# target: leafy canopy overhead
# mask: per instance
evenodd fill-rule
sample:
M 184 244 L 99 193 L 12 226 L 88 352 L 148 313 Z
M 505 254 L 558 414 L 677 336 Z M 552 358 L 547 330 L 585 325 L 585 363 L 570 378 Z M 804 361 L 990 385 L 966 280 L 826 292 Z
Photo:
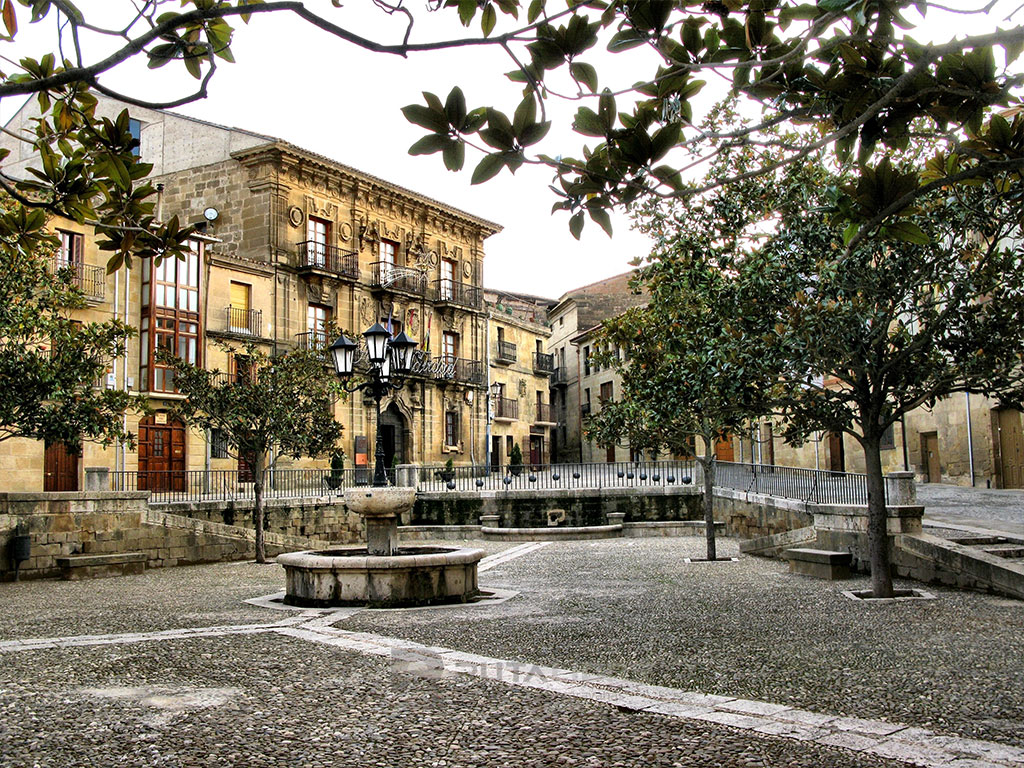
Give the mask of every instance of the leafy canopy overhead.
M 36 95 L 43 114 L 29 140 L 41 155 L 41 174 L 22 182 L 2 174 L 0 184 L 24 201 L 99 227 L 113 267 L 132 258 L 180 252 L 188 233 L 177 221 L 156 222 L 146 166 L 133 156 L 126 116 L 104 121 L 95 117 L 93 90 L 138 106 L 168 108 L 204 98 L 219 65 L 232 62 L 231 44 L 239 26 L 257 15 L 293 16 L 334 37 L 340 45 L 401 57 L 454 48 L 495 47 L 509 55 L 508 77 L 523 86 L 519 104 L 469 104 L 457 84 L 442 98 L 427 89 L 423 102 L 405 107 L 405 117 L 428 131 L 410 150 L 415 154 L 441 153 L 446 167 L 455 171 L 465 166 L 468 146 L 483 155 L 473 163 L 474 183 L 529 162 L 549 167 L 554 175 L 555 209 L 568 212 L 570 230 L 578 236 L 587 218 L 610 231 L 608 211 L 647 196 L 678 197 L 766 172 L 827 147 L 877 169 L 885 152 L 903 149 L 921 133 L 940 138 L 952 162 L 936 170 L 946 185 L 1021 170 L 1024 127 L 1017 119 L 987 122 L 990 108 L 1017 108 L 1019 77 L 1012 68 L 1024 45 L 1021 9 L 1009 5 L 1003 28 L 929 44 L 920 42 L 912 20 L 919 13 L 930 19 L 942 5 L 925 0 L 757 0 L 547 2 L 535 0 L 427 0 L 424 8 L 474 31 L 422 41 L 417 23 L 424 7 L 401 0 L 374 0 L 377 11 L 405 22 L 397 39 L 383 42 L 355 31 L 350 12 L 337 0 L 329 7 L 293 0 L 146 0 L 108 5 L 102 24 L 95 13 L 65 0 L 0 0 L 6 37 L 15 41 L 24 22 L 59 22 L 59 45 L 6 67 L 0 79 L 0 99 Z M 178 98 L 154 103 L 142 87 L 127 93 L 109 85 L 115 70 L 138 56 L 154 68 L 174 66 L 197 86 Z M 757 122 L 721 132 L 701 129 L 700 92 L 709 83 L 724 83 L 759 114 Z M 687 181 L 689 168 L 706 163 L 728 147 L 747 144 L 776 145 L 782 154 L 771 163 L 697 185 Z M 929 189 L 924 177 L 859 207 L 850 223 L 870 232 Z M 553 121 L 548 108 L 554 99 L 579 102 L 570 126 L 581 140 L 574 146 L 540 150 Z M 639 83 L 617 83 L 618 58 L 634 60 L 645 72 Z M 771 126 L 802 125 L 813 141 L 779 142 Z M 974 11 L 943 11 L 966 18 L 1000 12 L 990 5 Z

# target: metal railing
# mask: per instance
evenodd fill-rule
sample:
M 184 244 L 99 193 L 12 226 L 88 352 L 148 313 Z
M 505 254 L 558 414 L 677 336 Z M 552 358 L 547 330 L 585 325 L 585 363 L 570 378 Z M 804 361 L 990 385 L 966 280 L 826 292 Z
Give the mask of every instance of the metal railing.
M 68 261 L 56 255 L 50 262 L 50 269 L 51 273 L 67 278 L 69 282 L 81 291 L 87 299 L 101 301 L 105 295 L 105 286 L 106 270 L 102 267 L 84 264 L 80 262 Z
M 299 267 L 319 269 L 345 278 L 359 279 L 358 253 L 344 250 L 334 246 L 330 246 L 316 241 L 303 241 L 298 244 Z
M 680 460 L 606 463 L 576 463 L 535 465 L 525 464 L 515 466 L 505 465 L 492 469 L 485 466 L 457 466 L 450 469 L 440 465 L 413 467 L 419 491 L 511 491 L 522 490 L 636 488 L 692 485 L 694 481 L 693 462 Z
M 535 422 L 551 423 L 555 423 L 553 411 L 550 403 L 536 402 L 536 409 Z
M 496 362 L 515 362 L 517 358 L 517 348 L 515 343 L 504 341 L 498 341 L 497 345 Z
M 470 384 L 483 385 L 485 381 L 485 373 L 483 361 L 442 356 L 434 359 L 433 363 L 435 372 L 434 379 L 443 381 L 447 380 Z
M 692 459 L 603 463 L 575 463 L 489 467 L 480 465 L 447 467 L 443 465 L 408 466 L 386 470 L 390 483 L 415 484 L 420 492 L 555 489 L 649 488 L 679 486 L 702 487 L 702 472 Z M 715 486 L 822 504 L 864 505 L 867 501 L 866 475 L 856 473 L 843 473 L 779 466 L 716 462 Z M 138 471 L 110 472 L 111 491 L 150 491 L 151 503 L 251 500 L 255 496 L 251 477 L 236 470 L 185 470 L 177 471 Z M 297 498 L 339 495 L 347 488 L 371 485 L 373 466 L 339 469 L 268 469 L 263 490 L 266 498 Z
M 510 398 L 500 397 L 495 399 L 494 404 L 494 419 L 500 419 L 518 420 L 518 400 Z
M 550 373 L 549 382 L 551 386 L 563 386 L 567 384 L 567 372 L 565 367 L 557 367 Z
M 253 336 L 261 336 L 261 311 L 245 308 L 230 306 L 226 307 L 226 329 L 232 333 Z
M 533 368 L 535 372 L 552 374 L 555 370 L 554 361 L 554 355 L 546 353 L 534 352 L 533 357 Z
M 838 472 L 774 465 L 767 465 L 716 461 L 715 486 L 820 504 L 867 505 L 867 475 L 860 473 Z M 888 488 L 886 484 L 886 501 L 888 504 Z
M 425 297 L 427 293 L 427 281 L 425 272 L 413 268 L 397 266 L 390 262 L 378 261 L 370 264 L 372 271 L 372 287 L 400 291 Z
M 591 402 L 583 402 L 580 406 L 580 410 L 581 416 L 585 417 L 591 415 Z
M 476 286 L 447 279 L 440 279 L 434 282 L 434 301 L 441 303 L 450 303 L 471 308 L 480 308 L 482 304 L 482 289 Z

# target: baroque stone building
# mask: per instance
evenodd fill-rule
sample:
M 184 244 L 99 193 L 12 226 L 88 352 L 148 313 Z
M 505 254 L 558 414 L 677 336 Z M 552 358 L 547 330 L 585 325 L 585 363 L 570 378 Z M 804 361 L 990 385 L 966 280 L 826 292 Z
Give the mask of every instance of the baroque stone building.
M 241 347 L 250 342 L 272 354 L 300 347 L 326 349 L 333 327 L 356 339 L 374 322 L 388 323 L 395 334 L 403 330 L 419 342 L 415 372 L 407 386 L 382 403 L 381 427 L 388 464 L 486 461 L 487 312 L 483 299 L 484 241 L 501 226 L 270 136 L 214 125 L 171 113 L 132 108 L 133 129 L 139 131 L 141 158 L 155 165 L 150 180 L 159 188 L 158 216 L 200 225 L 189 259 L 154 265 L 147 262 L 109 276 L 87 228 L 75 228 L 78 264 L 103 288 L 81 320 L 122 317 L 139 330 L 124 360 L 113 361 L 107 385 L 145 394 L 155 413 L 129 426 L 138 436 L 138 449 L 86 447 L 84 457 L 69 457 L 66 483 L 80 488 L 82 465 L 179 473 L 189 470 L 247 468 L 227 455 L 216 435 L 194 434 L 168 412 L 178 395 L 170 372 L 153 357 L 158 346 L 168 348 L 208 368 L 235 375 L 246 363 Z M 374 412 L 371 401 L 358 393 L 337 404 L 336 415 L 345 426 L 344 449 L 349 467 L 373 463 Z M 0 469 L 12 470 L 10 490 L 39 490 L 44 487 L 43 447 L 26 440 L 0 448 Z M 14 152 L 4 170 L 17 174 L 33 162 L 20 143 L 6 135 L 0 143 Z M 14 133 L 28 125 L 36 106 L 30 101 L 6 127 Z M 101 98 L 98 113 L 115 116 L 125 105 Z

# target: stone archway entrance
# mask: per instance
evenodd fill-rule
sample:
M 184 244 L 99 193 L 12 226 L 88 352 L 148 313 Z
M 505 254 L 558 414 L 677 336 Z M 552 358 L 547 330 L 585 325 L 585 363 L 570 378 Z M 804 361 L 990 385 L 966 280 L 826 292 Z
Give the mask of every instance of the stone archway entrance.
M 381 414 L 380 427 L 384 453 L 385 467 L 389 469 L 393 466 L 407 463 L 408 459 L 406 448 L 406 420 L 397 405 L 393 401 Z

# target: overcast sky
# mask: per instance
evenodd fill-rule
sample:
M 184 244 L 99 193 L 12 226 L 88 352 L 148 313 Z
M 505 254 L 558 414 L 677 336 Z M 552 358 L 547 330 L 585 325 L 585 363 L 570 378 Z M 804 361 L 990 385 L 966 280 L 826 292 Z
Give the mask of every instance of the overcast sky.
M 237 64 L 222 64 L 213 80 L 208 99 L 180 108 L 182 113 L 221 124 L 273 135 L 498 223 L 505 229 L 486 242 L 485 285 L 556 298 L 567 290 L 626 271 L 630 260 L 649 251 L 648 239 L 631 230 L 623 214 L 613 215 L 615 234 L 611 239 L 589 220 L 580 242 L 570 236 L 565 212 L 551 213 L 550 171 L 524 165 L 513 178 L 507 171 L 484 185 L 471 186 L 468 180 L 479 156 L 468 150 L 466 172 L 446 172 L 439 155 L 411 157 L 406 149 L 426 131 L 406 121 L 399 108 L 422 100 L 421 91 L 433 91 L 443 99 L 453 85 L 461 85 L 471 107 L 489 103 L 512 109 L 520 97 L 520 88 L 502 76 L 512 66 L 499 50 L 475 48 L 419 54 L 406 59 L 364 52 L 284 14 L 274 13 L 242 25 L 232 47 Z M 354 0 L 339 10 L 325 2 L 313 4 L 338 23 L 380 42 L 397 42 L 402 35 L 398 17 L 386 17 L 367 0 Z M 103 81 L 140 97 L 161 98 L 181 95 L 191 80 L 179 67 L 153 71 L 137 65 Z M 418 13 L 414 41 L 479 35 L 479 27 L 465 31 L 450 12 L 422 14 L 422 2 L 408 4 Z M 565 129 L 577 105 L 556 100 L 547 102 L 557 124 L 538 149 L 548 154 L 579 154 L 580 139 Z M 623 57 L 594 54 L 582 57 L 597 64 L 602 87 L 622 88 L 640 79 L 643 69 Z M 43 35 L 52 35 L 55 24 L 47 20 L 45 29 L 23 28 L 13 54 L 9 43 L 3 46 L 3 56 L 39 55 Z M 109 12 L 125 0 L 83 0 L 80 5 L 86 13 Z M 707 98 L 725 91 L 717 81 L 706 89 Z M 6 120 L 16 105 L 0 104 Z M 948 36 L 949 21 L 936 26 Z M 28 10 L 17 6 L 23 20 Z

